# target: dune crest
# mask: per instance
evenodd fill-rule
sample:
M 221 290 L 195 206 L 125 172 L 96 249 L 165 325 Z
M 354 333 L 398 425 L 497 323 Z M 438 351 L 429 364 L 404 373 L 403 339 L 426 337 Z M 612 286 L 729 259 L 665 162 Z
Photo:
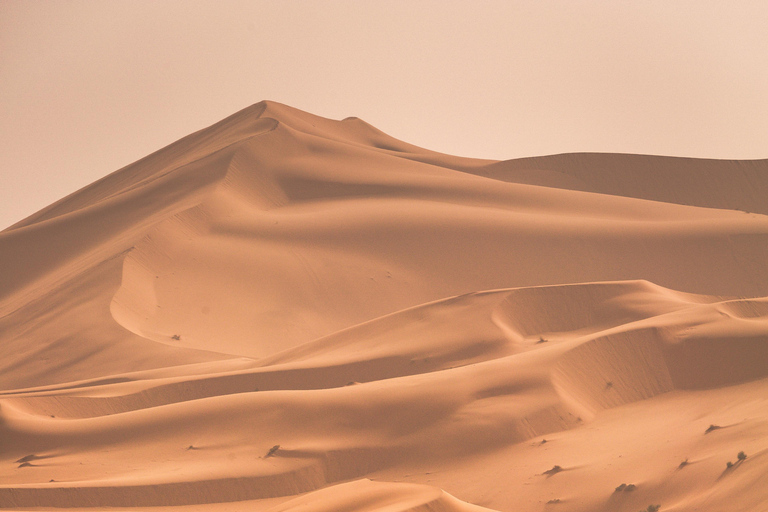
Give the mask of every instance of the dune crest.
M 0 508 L 121 508 L 149 510 L 305 510 L 478 512 L 488 510 L 635 512 L 657 503 L 671 510 L 760 510 L 768 495 L 758 481 L 768 468 L 768 394 L 768 160 L 737 162 L 626 155 L 575 154 L 497 162 L 441 155 L 390 137 L 360 119 L 330 120 L 265 100 L 111 174 L 0 233 Z

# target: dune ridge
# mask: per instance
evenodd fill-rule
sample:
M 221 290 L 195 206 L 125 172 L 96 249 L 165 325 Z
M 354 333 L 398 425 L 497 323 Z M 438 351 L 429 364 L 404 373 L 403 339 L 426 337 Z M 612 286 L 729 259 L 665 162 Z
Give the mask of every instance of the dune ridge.
M 768 371 L 768 160 L 736 162 L 629 155 L 573 154 L 498 162 L 442 155 L 394 139 L 356 117 L 335 122 L 266 100 L 185 138 L 82 189 L 0 233 L 0 508 L 177 508 L 181 510 L 233 510 L 464 511 L 498 510 L 635 512 L 657 502 L 665 510 L 761 510 L 768 496 L 757 483 L 768 468 L 766 389 Z

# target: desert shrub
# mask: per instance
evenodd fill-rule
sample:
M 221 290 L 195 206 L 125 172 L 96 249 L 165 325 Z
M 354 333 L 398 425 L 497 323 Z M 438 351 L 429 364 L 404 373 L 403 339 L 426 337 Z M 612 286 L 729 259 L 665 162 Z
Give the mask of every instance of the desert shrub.
M 728 469 L 732 468 L 734 466 L 733 462 L 729 461 L 728 461 L 726 465 Z
M 746 459 L 747 457 L 747 456 L 744 451 L 740 451 L 737 456 L 737 460 L 742 461 Z

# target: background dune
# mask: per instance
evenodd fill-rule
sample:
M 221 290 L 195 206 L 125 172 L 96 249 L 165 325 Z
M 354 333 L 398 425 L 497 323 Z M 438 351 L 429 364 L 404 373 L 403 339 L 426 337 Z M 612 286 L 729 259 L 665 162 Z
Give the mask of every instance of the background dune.
M 617 154 L 569 154 L 501 162 L 456 157 L 428 151 L 395 139 L 355 117 L 333 122 L 275 102 L 261 102 L 125 167 L 0 233 L 0 508 L 217 510 L 476 511 L 637 511 L 656 504 L 667 510 L 765 510 L 768 437 L 768 161 L 705 160 Z

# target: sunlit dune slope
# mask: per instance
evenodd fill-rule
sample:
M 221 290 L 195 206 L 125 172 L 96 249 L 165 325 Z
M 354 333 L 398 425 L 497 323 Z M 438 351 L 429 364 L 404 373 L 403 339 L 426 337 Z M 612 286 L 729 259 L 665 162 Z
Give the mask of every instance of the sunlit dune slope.
M 634 512 L 659 503 L 663 510 L 765 510 L 768 494 L 760 482 L 768 465 L 768 161 L 735 162 L 626 155 L 578 154 L 495 162 L 442 155 L 396 140 L 355 117 L 333 122 L 274 102 L 262 102 L 181 140 L 82 189 L 0 233 L 0 508 L 28 507 L 217 510 L 476 511 L 489 510 Z

